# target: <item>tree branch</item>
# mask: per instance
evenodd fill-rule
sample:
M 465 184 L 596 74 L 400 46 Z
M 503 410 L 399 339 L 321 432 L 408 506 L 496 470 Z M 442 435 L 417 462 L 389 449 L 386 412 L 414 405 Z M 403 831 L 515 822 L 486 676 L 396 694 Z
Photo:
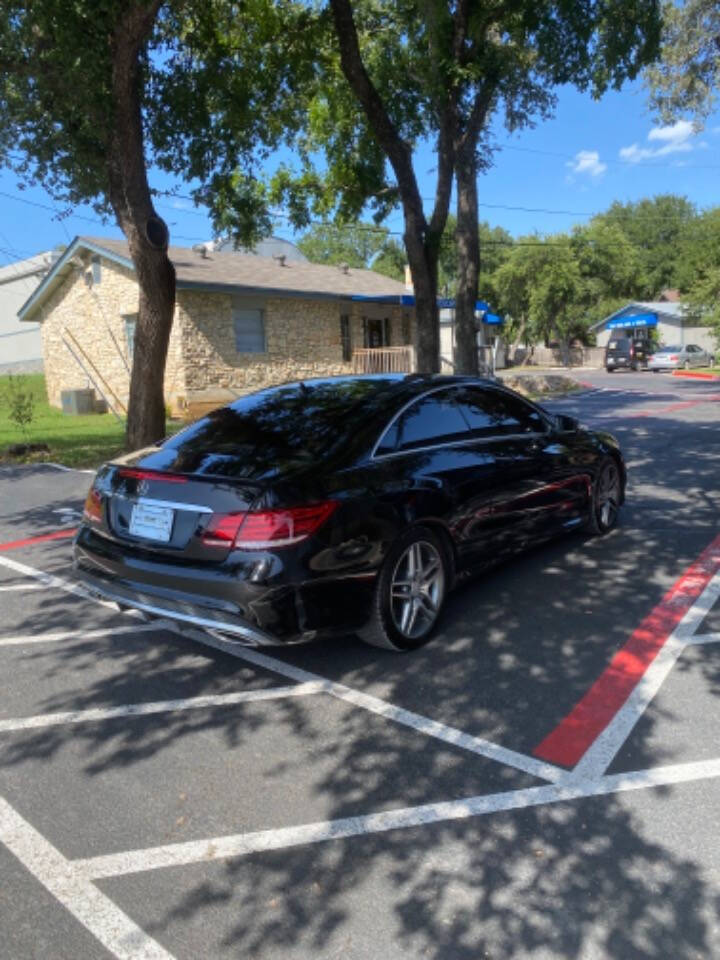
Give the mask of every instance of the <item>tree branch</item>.
M 408 144 L 402 139 L 366 69 L 361 54 L 350 0 L 330 0 L 340 52 L 343 72 L 350 86 L 363 108 L 379 144 L 392 165 L 398 184 L 406 214 L 421 224 L 423 232 L 428 228 L 412 163 L 412 153 Z

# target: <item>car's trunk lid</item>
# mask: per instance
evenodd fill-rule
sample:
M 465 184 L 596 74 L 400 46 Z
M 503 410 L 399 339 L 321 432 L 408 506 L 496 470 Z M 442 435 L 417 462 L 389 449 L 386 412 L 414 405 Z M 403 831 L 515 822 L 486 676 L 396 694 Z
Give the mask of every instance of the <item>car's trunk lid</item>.
M 260 484 L 219 476 L 188 475 L 172 470 L 157 470 L 135 465 L 111 465 L 100 481 L 107 500 L 106 522 L 112 536 L 127 543 L 132 543 L 142 550 L 189 561 L 203 560 L 220 561 L 227 556 L 232 542 L 223 542 L 212 536 L 213 523 L 221 516 L 246 514 L 264 490 Z

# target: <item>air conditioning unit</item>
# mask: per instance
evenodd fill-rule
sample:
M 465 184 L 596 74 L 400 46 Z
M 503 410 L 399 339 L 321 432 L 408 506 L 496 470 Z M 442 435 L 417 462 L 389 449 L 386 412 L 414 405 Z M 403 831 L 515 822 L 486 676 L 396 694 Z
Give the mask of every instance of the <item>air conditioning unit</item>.
M 96 407 L 95 394 L 93 389 L 79 389 L 75 390 L 65 390 L 61 392 L 62 413 L 70 415 L 90 414 L 95 412 Z

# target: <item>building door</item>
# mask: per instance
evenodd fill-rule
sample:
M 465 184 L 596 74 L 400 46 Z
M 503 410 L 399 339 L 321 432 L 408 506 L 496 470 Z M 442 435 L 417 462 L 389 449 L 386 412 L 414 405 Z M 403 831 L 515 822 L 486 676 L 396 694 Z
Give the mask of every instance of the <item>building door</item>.
M 373 349 L 384 347 L 389 345 L 389 323 L 388 318 L 377 318 L 363 317 L 363 329 L 364 347 Z

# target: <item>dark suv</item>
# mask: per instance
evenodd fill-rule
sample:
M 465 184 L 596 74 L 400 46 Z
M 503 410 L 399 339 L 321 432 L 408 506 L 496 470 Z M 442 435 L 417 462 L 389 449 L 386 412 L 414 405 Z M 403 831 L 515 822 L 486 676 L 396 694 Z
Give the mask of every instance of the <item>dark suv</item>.
M 648 356 L 648 349 L 645 341 L 626 337 L 612 337 L 607 345 L 605 355 L 605 367 L 608 372 L 613 372 L 617 369 L 629 369 L 635 371 L 641 367 L 647 370 Z

